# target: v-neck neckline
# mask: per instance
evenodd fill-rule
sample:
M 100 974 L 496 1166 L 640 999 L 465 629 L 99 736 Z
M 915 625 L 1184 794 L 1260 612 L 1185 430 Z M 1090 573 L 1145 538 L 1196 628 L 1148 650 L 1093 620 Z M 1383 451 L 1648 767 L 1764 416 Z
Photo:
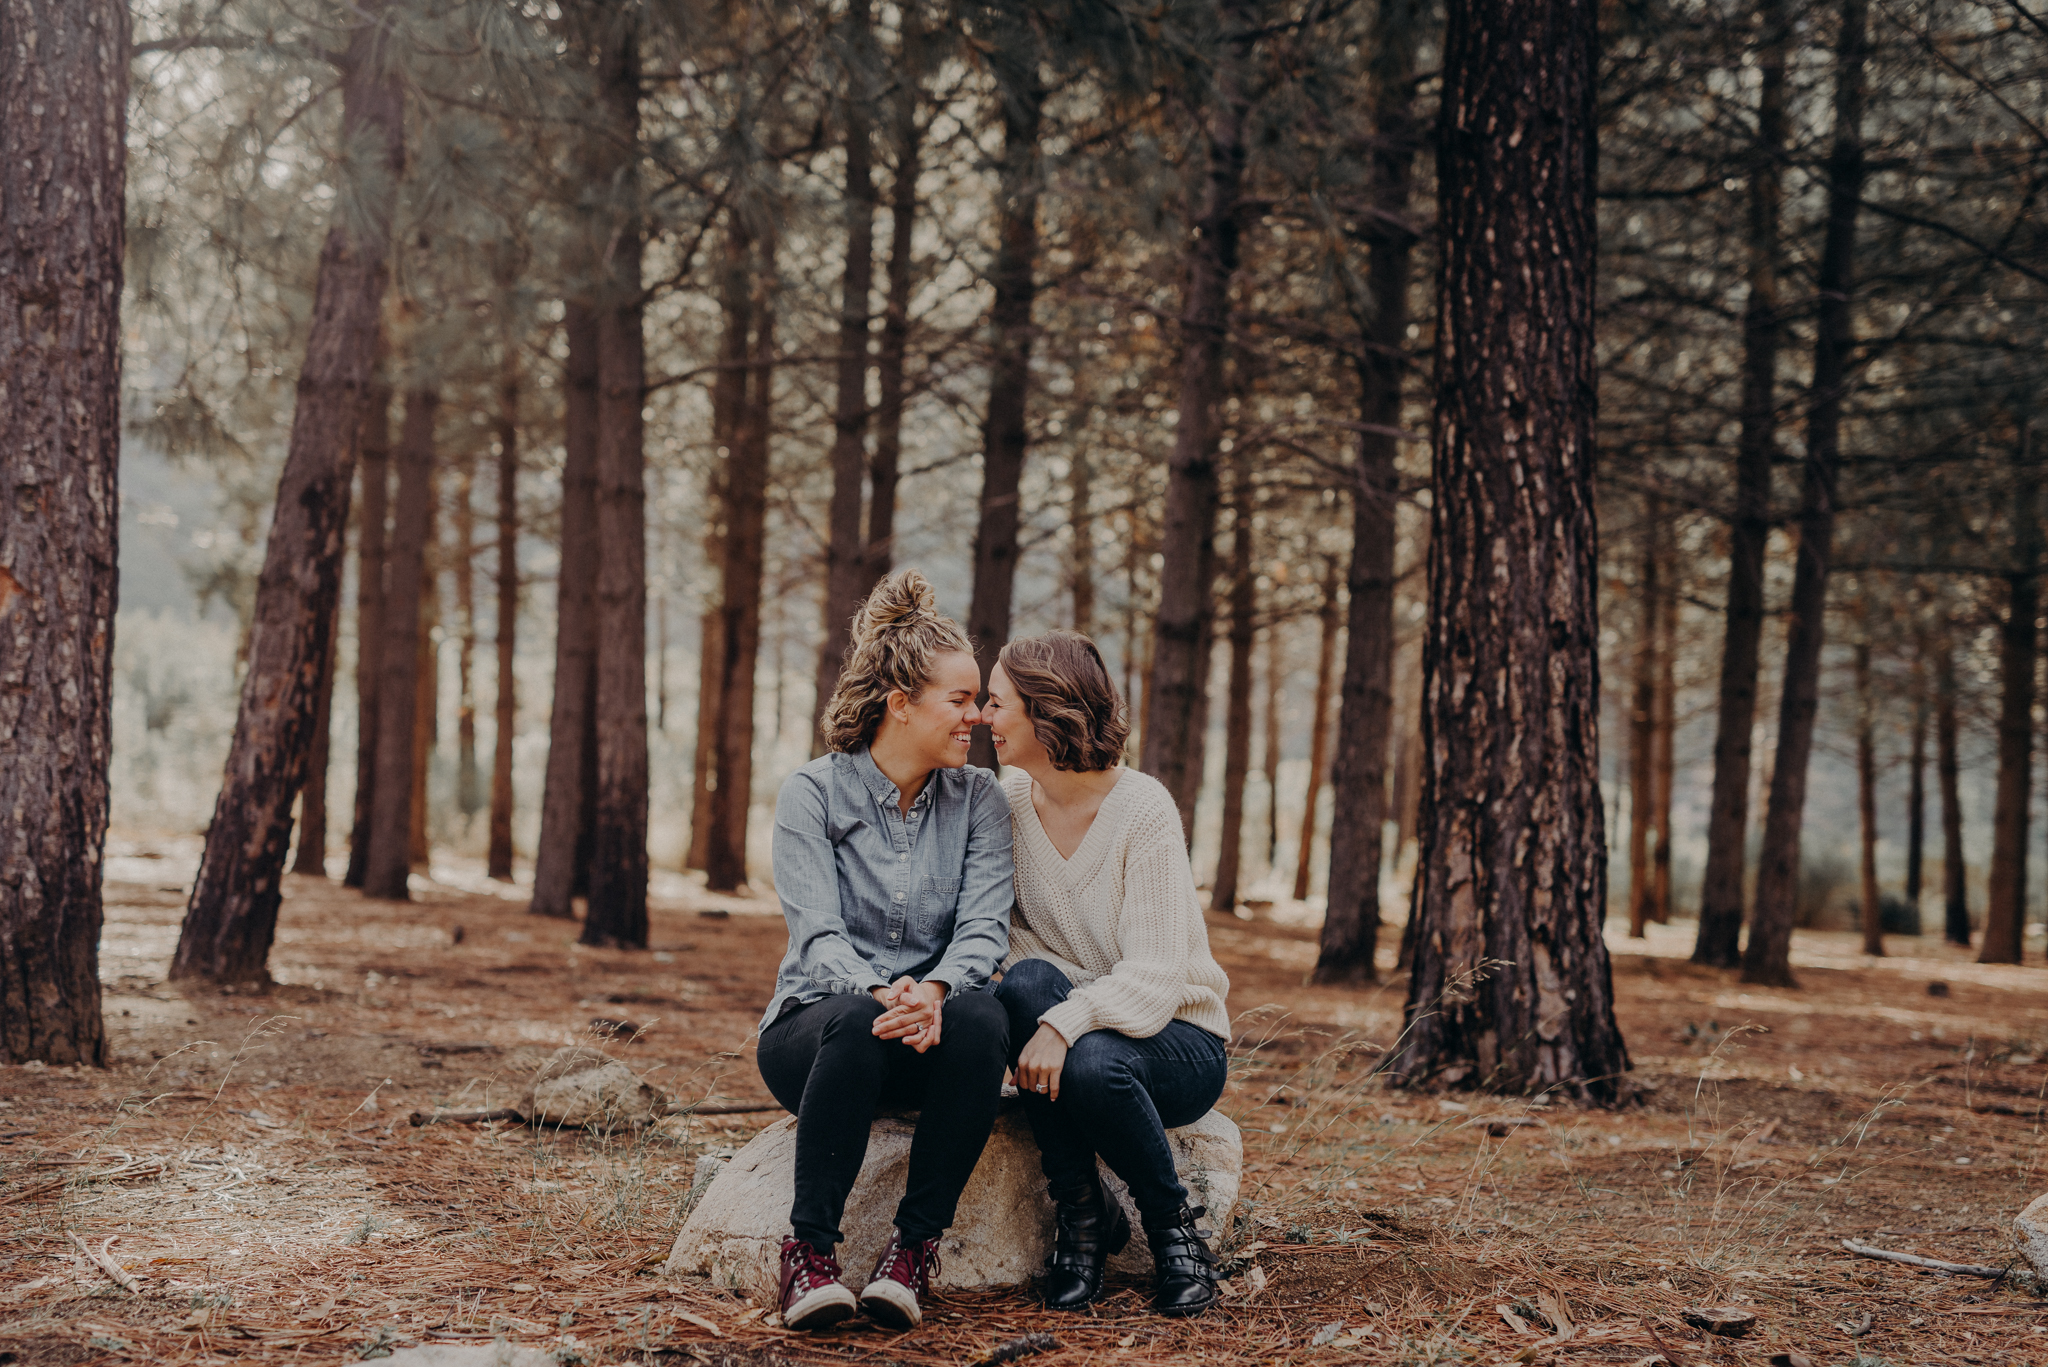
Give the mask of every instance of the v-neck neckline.
M 1117 782 L 1102 798 L 1090 823 L 1071 856 L 1063 855 L 1044 827 L 1033 796 L 1035 786 L 1026 774 L 1025 801 L 1030 809 L 1032 829 L 1057 862 L 1055 866 L 1065 874 L 1071 875 L 1082 871 L 1082 857 L 1089 852 L 1099 832 L 1105 828 L 1104 817 L 1125 786 L 1128 768 L 1119 768 Z

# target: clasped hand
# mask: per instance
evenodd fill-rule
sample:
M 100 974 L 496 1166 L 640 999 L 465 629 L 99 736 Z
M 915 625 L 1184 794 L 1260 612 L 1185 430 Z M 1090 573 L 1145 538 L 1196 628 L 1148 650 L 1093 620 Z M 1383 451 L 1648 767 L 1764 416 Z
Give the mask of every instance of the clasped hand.
M 887 1009 L 873 1024 L 873 1034 L 884 1039 L 900 1039 L 921 1054 L 939 1042 L 941 1035 L 941 1004 L 947 992 L 946 984 L 938 982 L 919 982 L 905 975 L 886 988 L 872 988 L 872 995 Z
M 1016 1084 L 1020 1091 L 1039 1093 L 1054 1101 L 1058 1099 L 1064 1062 L 1069 1050 L 1068 1042 L 1052 1026 L 1041 1022 L 1038 1029 L 1022 1050 L 1015 1068 Z

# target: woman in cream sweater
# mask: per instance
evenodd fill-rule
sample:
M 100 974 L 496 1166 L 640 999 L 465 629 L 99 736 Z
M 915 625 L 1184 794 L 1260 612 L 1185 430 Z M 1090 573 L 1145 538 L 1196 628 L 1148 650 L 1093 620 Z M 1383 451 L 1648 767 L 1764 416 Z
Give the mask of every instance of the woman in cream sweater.
M 1072 632 L 1054 632 L 1009 643 L 991 674 L 983 717 L 991 727 L 1012 815 L 1018 903 L 998 999 L 1008 1010 L 1013 1065 L 1058 1214 L 1055 1248 L 1046 1275 L 1045 1299 L 1052 1308 L 1079 1309 L 1100 1293 L 1105 1260 L 1122 1248 L 1132 1232 L 1119 1206 L 1106 1200 L 1095 1175 L 1098 1155 L 1130 1188 L 1155 1259 L 1155 1308 L 1167 1315 L 1196 1315 L 1217 1298 L 1214 1260 L 1175 1169 L 1165 1130 L 1193 1122 L 1213 1107 L 1226 1081 L 1227 979 L 1211 955 L 1177 808 L 1158 780 L 1118 765 L 1129 730 L 1124 705 L 1093 641 Z

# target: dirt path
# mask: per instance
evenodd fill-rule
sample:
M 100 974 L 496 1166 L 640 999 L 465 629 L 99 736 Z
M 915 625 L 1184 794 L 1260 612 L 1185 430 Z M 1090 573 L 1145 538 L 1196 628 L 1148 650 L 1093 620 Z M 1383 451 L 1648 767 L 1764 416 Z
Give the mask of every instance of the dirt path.
M 1619 1114 L 1387 1091 L 1369 1069 L 1398 1028 L 1401 986 L 1361 992 L 1303 987 L 1314 938 L 1300 926 L 1214 922 L 1239 1032 L 1226 1110 L 1246 1131 L 1248 1217 L 1232 1232 L 1231 1301 L 1191 1325 L 1144 1314 L 1140 1288 L 1125 1287 L 1086 1317 L 1051 1320 L 1024 1295 L 953 1295 L 907 1337 L 860 1326 L 797 1340 L 739 1298 L 657 1275 L 700 1153 L 738 1146 L 776 1114 L 679 1121 L 633 1137 L 406 1124 L 412 1109 L 502 1105 L 552 1049 L 624 1027 L 606 1046 L 679 1097 L 764 1100 L 748 1040 L 785 937 L 772 905 L 706 897 L 674 878 L 658 883 L 651 954 L 592 951 L 460 867 L 406 905 L 373 903 L 320 880 L 291 879 L 273 965 L 280 985 L 262 996 L 184 993 L 163 983 L 182 905 L 180 849 L 116 860 L 103 958 L 115 1065 L 102 1073 L 0 1068 L 0 1362 L 335 1362 L 413 1342 L 519 1342 L 575 1348 L 585 1361 L 966 1361 L 1026 1329 L 1052 1328 L 1065 1347 L 1035 1362 L 1474 1362 L 1758 1363 L 1789 1349 L 1825 1363 L 2048 1363 L 2048 1314 L 2010 1287 L 1936 1277 L 1846 1255 L 1844 1236 L 1971 1263 L 2010 1259 L 2009 1217 L 2044 1185 L 2048 980 L 2039 967 L 1985 969 L 1928 940 L 1873 964 L 1844 936 L 1800 936 L 1801 992 L 1749 989 L 1684 963 L 1687 926 L 1616 948 L 1616 991 L 1646 1104 Z M 1747 1306 L 1761 1317 L 1751 1338 L 1709 1341 L 1680 1317 L 1698 1305 Z M 79 1252 L 73 1234 L 126 1269 L 140 1290 L 120 1290 Z

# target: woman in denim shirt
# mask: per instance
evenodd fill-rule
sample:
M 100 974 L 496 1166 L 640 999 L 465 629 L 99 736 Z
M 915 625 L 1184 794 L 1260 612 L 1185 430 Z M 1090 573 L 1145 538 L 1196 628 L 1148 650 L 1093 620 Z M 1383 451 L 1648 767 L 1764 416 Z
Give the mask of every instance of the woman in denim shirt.
M 985 986 L 1007 949 L 1013 896 L 1012 829 L 1007 799 L 992 773 L 966 765 L 970 728 L 978 722 L 979 670 L 964 632 L 936 610 L 933 588 L 917 570 L 904 570 L 881 582 L 863 606 L 822 726 L 830 752 L 795 771 L 779 792 L 773 850 L 774 876 L 791 937 L 761 1029 L 757 1063 L 770 1090 L 797 1118 L 795 1197 L 781 1257 L 780 1304 L 786 1326 L 814 1330 L 844 1320 L 857 1308 L 834 1255 L 844 1204 L 862 1164 L 877 1104 L 921 1107 L 895 1229 L 858 1301 L 871 1317 L 898 1328 L 920 1323 L 919 1297 L 937 1270 L 937 1246 L 993 1127 L 1008 1054 L 1008 1016 Z

